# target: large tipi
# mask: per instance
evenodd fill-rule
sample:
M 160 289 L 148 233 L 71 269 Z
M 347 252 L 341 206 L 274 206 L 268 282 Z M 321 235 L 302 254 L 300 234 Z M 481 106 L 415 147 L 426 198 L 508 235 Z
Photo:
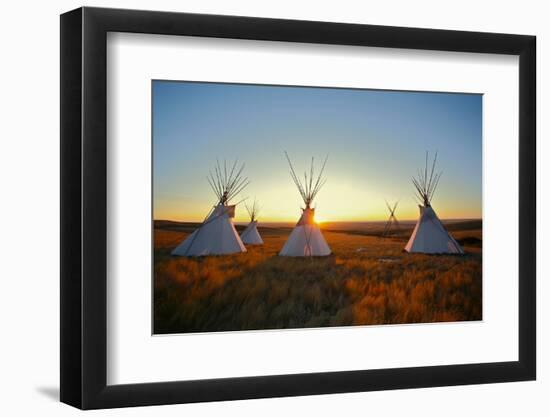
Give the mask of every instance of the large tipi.
M 315 209 L 311 207 L 313 200 L 324 184 L 326 180 L 322 178 L 327 159 L 326 157 L 316 181 L 314 178 L 314 161 L 312 157 L 309 175 L 304 172 L 304 182 L 300 181 L 296 174 L 287 152 L 285 152 L 286 157 L 290 167 L 290 174 L 305 204 L 305 208 L 303 208 L 301 217 L 288 238 L 279 255 L 284 256 L 304 257 L 305 256 L 326 256 L 331 254 L 331 250 L 324 238 L 319 227 L 314 221 Z
M 252 206 L 245 205 L 250 217 L 250 222 L 240 236 L 243 243 L 247 245 L 260 245 L 264 243 L 257 229 L 257 218 L 259 211 L 259 207 L 255 199 Z
M 217 204 L 213 207 L 200 227 L 189 236 L 172 251 L 172 255 L 183 256 L 194 256 L 221 255 L 246 252 L 246 249 L 234 226 L 233 221 L 236 205 L 229 205 L 229 201 L 245 188 L 249 183 L 246 177 L 241 176 L 245 165 L 243 163 L 237 170 L 237 160 L 229 170 L 225 161 L 222 168 L 218 160 L 213 174 L 211 170 L 207 179 L 218 199 Z
M 428 168 L 428 153 L 426 153 L 425 171 L 419 170 L 416 178 L 412 177 L 412 181 L 416 189 L 421 205 L 419 205 L 420 215 L 412 234 L 407 244 L 404 249 L 408 252 L 413 253 L 442 254 L 463 254 L 464 252 L 459 244 L 447 231 L 431 206 L 431 201 L 439 182 L 442 172 L 435 173 L 435 169 L 437 158 L 437 152 L 434 158 L 430 171 Z

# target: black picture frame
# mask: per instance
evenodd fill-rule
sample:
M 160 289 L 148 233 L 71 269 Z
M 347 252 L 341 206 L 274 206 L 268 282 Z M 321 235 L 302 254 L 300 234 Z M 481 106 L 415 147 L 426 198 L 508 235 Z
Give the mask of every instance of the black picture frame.
M 532 380 L 536 378 L 536 93 L 536 38 L 531 36 L 273 19 L 96 8 L 84 7 L 61 15 L 61 313 L 61 401 L 79 408 L 88 409 L 322 394 Z M 517 55 L 519 62 L 519 361 L 504 362 L 265 376 L 107 386 L 106 300 L 107 182 L 106 40 L 108 32 L 124 32 L 345 45 Z

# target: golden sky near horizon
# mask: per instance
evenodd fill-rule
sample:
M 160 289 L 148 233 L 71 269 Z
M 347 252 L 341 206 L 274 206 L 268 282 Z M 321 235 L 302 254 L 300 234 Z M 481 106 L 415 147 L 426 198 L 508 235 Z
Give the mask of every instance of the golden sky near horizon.
M 300 179 L 308 169 L 314 156 L 317 171 L 327 154 L 328 160 L 324 175 L 327 180 L 314 202 L 317 221 L 385 221 L 389 214 L 385 202 L 400 201 L 396 213 L 398 220 L 415 220 L 419 215 L 412 178 L 425 165 L 425 152 L 430 151 L 430 159 L 438 151 L 437 170 L 444 171 L 431 205 L 442 219 L 482 218 L 482 96 L 471 94 L 403 92 L 394 91 L 266 86 L 236 84 L 154 81 L 153 86 L 153 219 L 200 222 L 217 202 L 206 178 L 218 160 L 231 164 L 237 159 L 246 165 L 243 173 L 251 182 L 231 203 L 247 198 L 250 203 L 256 198 L 261 208 L 259 222 L 296 222 L 304 204 L 290 174 L 284 151 L 288 152 Z M 242 203 L 236 210 L 236 222 L 248 222 L 248 213 Z

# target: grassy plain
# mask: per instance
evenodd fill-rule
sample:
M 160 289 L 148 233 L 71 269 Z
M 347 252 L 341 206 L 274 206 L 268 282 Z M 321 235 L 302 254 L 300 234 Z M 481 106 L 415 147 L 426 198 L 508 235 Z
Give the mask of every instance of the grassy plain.
M 194 258 L 172 257 L 169 252 L 198 225 L 156 221 L 154 231 L 154 330 L 155 334 L 174 333 L 386 324 L 482 320 L 482 286 L 481 221 L 449 222 L 446 226 L 465 249 L 466 256 L 453 256 L 409 254 L 402 251 L 413 226 L 407 224 L 399 235 L 388 238 L 379 237 L 384 224 L 352 225 L 327 224 L 323 226 L 323 233 L 333 252 L 331 256 L 320 258 L 290 258 L 277 256 L 291 230 L 287 227 L 259 227 L 265 245 L 248 247 L 248 252 L 234 255 Z

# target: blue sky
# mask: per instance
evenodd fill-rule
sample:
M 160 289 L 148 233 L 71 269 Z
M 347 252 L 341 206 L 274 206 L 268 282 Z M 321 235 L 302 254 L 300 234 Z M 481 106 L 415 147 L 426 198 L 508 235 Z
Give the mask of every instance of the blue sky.
M 329 157 L 325 173 L 328 180 L 316 199 L 318 221 L 335 221 L 380 220 L 388 217 L 384 199 L 390 201 L 399 200 L 398 219 L 415 219 L 418 211 L 410 178 L 424 165 L 425 151 L 438 152 L 438 167 L 444 172 L 432 203 L 441 218 L 481 218 L 482 150 L 482 95 L 250 85 L 236 84 L 153 81 L 154 218 L 190 221 L 201 221 L 216 201 L 206 179 L 217 158 L 231 162 L 237 158 L 246 164 L 245 173 L 252 182 L 240 196 L 258 199 L 261 206 L 260 221 L 296 221 L 302 201 L 290 177 L 284 151 L 288 152 L 298 172 L 303 173 L 313 156 L 319 165 L 327 153 Z M 246 212 L 243 207 L 237 210 L 237 221 L 246 221 Z

